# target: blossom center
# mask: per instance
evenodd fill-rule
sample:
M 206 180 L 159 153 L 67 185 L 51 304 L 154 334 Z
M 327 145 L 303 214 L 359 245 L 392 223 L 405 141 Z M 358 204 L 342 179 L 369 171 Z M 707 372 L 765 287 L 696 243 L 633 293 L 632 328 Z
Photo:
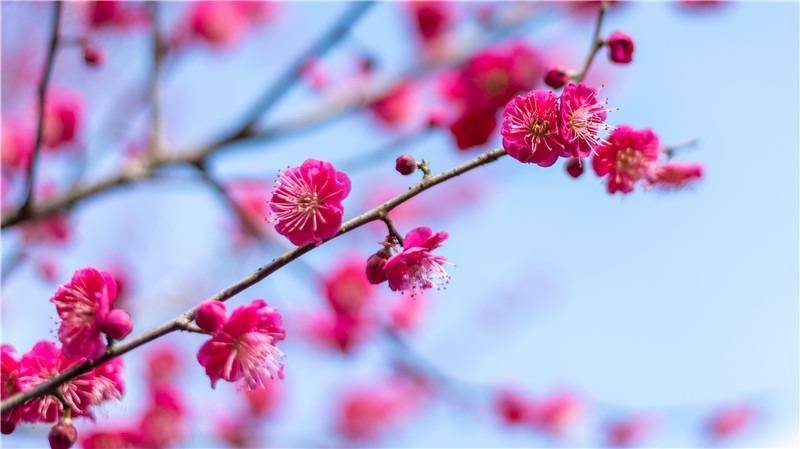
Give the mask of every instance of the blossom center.
M 638 179 L 643 178 L 646 174 L 647 164 L 640 152 L 631 148 L 627 148 L 617 152 L 616 171 L 623 174 L 632 179 Z

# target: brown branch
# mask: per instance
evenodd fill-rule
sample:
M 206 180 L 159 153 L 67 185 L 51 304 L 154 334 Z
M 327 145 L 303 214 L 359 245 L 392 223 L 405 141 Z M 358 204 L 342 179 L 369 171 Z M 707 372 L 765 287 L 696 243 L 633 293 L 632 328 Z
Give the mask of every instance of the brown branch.
M 68 209 L 85 200 L 110 191 L 116 188 L 150 178 L 157 169 L 173 166 L 202 164 L 212 156 L 230 148 L 232 144 L 249 142 L 272 141 L 324 124 L 344 114 L 375 102 L 386 94 L 399 80 L 420 78 L 441 68 L 459 64 L 481 46 L 484 42 L 465 46 L 462 51 L 445 60 L 433 64 L 425 63 L 413 67 L 388 82 L 375 86 L 370 86 L 341 97 L 332 99 L 313 109 L 265 127 L 255 134 L 247 127 L 240 127 L 237 134 L 232 133 L 223 138 L 196 149 L 188 151 L 179 151 L 146 161 L 134 169 L 128 169 L 90 185 L 73 189 L 62 197 L 47 201 L 27 210 L 21 209 L 5 214 L 0 221 L 0 228 L 4 229 L 26 221 L 38 219 L 58 211 Z M 496 25 L 496 39 L 504 37 L 525 23 L 526 17 L 515 16 L 508 22 L 503 22 Z
M 311 244 L 291 249 L 234 284 L 213 295 L 211 299 L 225 301 L 270 276 L 271 274 L 319 246 L 369 223 L 380 219 L 395 208 L 428 189 L 474 169 L 495 161 L 506 154 L 503 148 L 488 151 L 465 163 L 449 170 L 422 180 L 401 194 L 368 211 L 345 222 L 335 236 L 318 244 Z M 186 330 L 193 319 L 198 306 L 194 306 L 175 318 L 143 334 L 117 344 L 102 356 L 75 366 L 59 374 L 27 391 L 16 394 L 4 400 L 0 406 L 0 411 L 5 412 L 19 406 L 29 400 L 50 393 L 65 383 L 89 371 L 111 359 L 122 355 L 162 336 L 178 330 Z
M 52 75 L 54 63 L 59 43 L 62 11 L 63 3 L 59 0 L 54 3 L 54 10 L 52 15 L 51 32 L 43 73 L 37 88 L 38 93 L 36 138 L 27 173 L 24 199 L 19 211 L 28 211 L 32 208 L 35 192 L 35 182 L 38 158 L 43 142 L 46 110 L 46 98 L 50 80 Z
M 591 43 L 589 52 L 582 68 L 580 72 L 573 76 L 573 80 L 579 83 L 583 81 L 589 70 L 595 57 L 605 44 L 601 37 L 601 29 L 608 5 L 606 1 L 601 1 L 599 6 Z

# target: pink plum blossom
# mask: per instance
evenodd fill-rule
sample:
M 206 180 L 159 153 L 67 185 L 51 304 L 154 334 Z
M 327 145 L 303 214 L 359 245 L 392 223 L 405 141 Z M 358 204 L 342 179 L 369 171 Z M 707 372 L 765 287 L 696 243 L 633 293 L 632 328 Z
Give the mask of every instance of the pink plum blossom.
M 625 194 L 629 193 L 633 190 L 635 183 L 646 180 L 653 175 L 660 152 L 660 144 L 657 135 L 650 129 L 637 130 L 625 125 L 617 128 L 611 133 L 604 144 L 597 148 L 596 153 L 592 161 L 592 165 L 597 175 L 607 177 L 607 191 L 612 194 L 618 192 Z
M 313 243 L 319 243 L 336 235 L 342 223 L 343 209 L 342 202 L 350 192 L 350 180 L 345 173 L 337 171 L 331 163 L 313 159 L 308 159 L 299 167 L 290 168 L 283 172 L 277 181 L 270 200 L 271 219 L 275 224 L 276 231 L 285 236 L 294 244 L 300 246 Z
M 105 333 L 116 339 L 124 338 L 131 330 L 130 319 L 125 311 L 113 308 L 117 294 L 115 281 L 110 274 L 91 268 L 76 270 L 70 282 L 59 287 L 50 301 L 55 304 L 57 312 L 62 321 L 58 333 L 59 339 L 64 346 L 63 351 L 67 356 L 93 358 L 99 356 L 106 348 L 101 334 Z
M 395 291 L 408 291 L 414 294 L 420 290 L 443 286 L 449 281 L 449 277 L 444 268 L 446 261 L 444 257 L 433 253 L 448 237 L 447 232 L 440 232 L 434 233 L 429 227 L 419 227 L 410 231 L 404 238 L 402 251 L 388 259 L 385 265 L 385 269 L 389 287 Z
M 213 388 L 220 379 L 230 382 L 242 381 L 243 387 L 252 388 L 262 387 L 273 378 L 282 377 L 282 363 L 283 353 L 274 346 L 286 337 L 281 316 L 275 308 L 269 307 L 263 300 L 259 299 L 233 310 L 226 321 L 200 349 L 196 357 L 209 377 Z
M 597 90 L 584 84 L 574 84 L 570 83 L 563 90 L 560 97 L 560 109 L 559 124 L 561 136 L 564 142 L 566 154 L 572 157 L 585 157 L 591 154 L 598 145 L 602 143 L 602 139 L 599 133 L 607 127 L 605 121 L 607 114 L 605 104 L 597 100 Z
M 564 144 L 559 128 L 559 121 L 558 98 L 553 92 L 545 90 L 535 90 L 526 94 L 515 97 L 504 109 L 501 133 L 503 140 L 503 147 L 510 156 L 524 163 L 534 163 L 544 167 L 552 166 L 564 151 Z

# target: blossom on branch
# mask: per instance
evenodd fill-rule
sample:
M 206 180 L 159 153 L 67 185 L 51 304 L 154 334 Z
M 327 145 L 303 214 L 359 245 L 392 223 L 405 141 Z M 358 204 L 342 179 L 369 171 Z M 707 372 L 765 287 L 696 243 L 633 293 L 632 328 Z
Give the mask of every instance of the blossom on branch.
M 447 263 L 444 257 L 433 253 L 448 237 L 447 232 L 440 232 L 434 233 L 429 227 L 419 227 L 408 232 L 403 241 L 403 250 L 389 258 L 384 266 L 390 290 L 397 291 L 410 292 L 415 295 L 418 291 L 435 287 L 440 288 L 447 284 L 450 278 L 443 266 Z
M 130 318 L 125 311 L 113 308 L 117 297 L 116 283 L 110 274 L 91 268 L 84 268 L 75 272 L 70 282 L 59 287 L 50 301 L 55 304 L 57 312 L 62 321 L 59 328 L 58 336 L 63 345 L 63 351 L 67 356 L 93 358 L 99 356 L 106 348 L 101 334 L 105 334 L 114 339 L 124 338 L 132 329 Z
M 270 218 L 275 224 L 276 231 L 285 236 L 294 244 L 300 246 L 312 243 L 319 243 L 336 235 L 342 223 L 343 210 L 342 201 L 349 195 L 351 186 L 349 178 L 345 173 L 337 171 L 331 163 L 308 158 L 301 166 L 288 169 L 281 174 L 275 185 L 270 202 Z
M 274 377 L 283 377 L 282 352 L 274 345 L 286 337 L 281 316 L 276 309 L 270 307 L 260 298 L 247 305 L 239 307 L 232 312 L 225 322 L 199 350 L 197 356 L 198 362 L 204 367 L 213 388 L 220 379 L 230 382 L 242 381 L 243 387 L 250 388 L 264 387 Z
M 651 129 L 636 130 L 628 126 L 620 126 L 611 133 L 604 144 L 599 147 L 592 161 L 593 168 L 597 175 L 607 177 L 607 189 L 609 193 L 630 193 L 637 182 L 646 180 L 653 175 L 660 152 L 660 143 L 656 134 Z

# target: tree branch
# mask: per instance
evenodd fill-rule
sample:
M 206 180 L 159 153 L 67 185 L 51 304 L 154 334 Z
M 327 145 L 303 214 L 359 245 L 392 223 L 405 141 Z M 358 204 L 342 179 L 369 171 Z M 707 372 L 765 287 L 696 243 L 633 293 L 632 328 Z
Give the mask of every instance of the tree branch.
M 470 161 L 434 176 L 424 179 L 401 194 L 368 211 L 345 222 L 335 236 L 318 244 L 310 244 L 300 247 L 296 247 L 286 252 L 239 281 L 214 295 L 209 299 L 225 301 L 266 278 L 276 271 L 316 248 L 330 241 L 373 221 L 379 220 L 395 208 L 428 189 L 474 169 L 495 161 L 506 154 L 503 148 L 486 151 Z M 194 306 L 173 319 L 145 333 L 117 344 L 101 357 L 79 364 L 24 392 L 18 393 L 4 400 L 0 406 L 0 411 L 5 412 L 19 406 L 28 400 L 50 393 L 60 386 L 110 360 L 169 333 L 179 330 L 186 330 L 191 323 L 198 307 Z
M 601 37 L 601 29 L 608 5 L 606 1 L 601 1 L 599 6 L 591 43 L 590 49 L 581 71 L 577 74 L 573 76 L 573 80 L 579 83 L 583 81 L 589 70 L 595 57 L 600 50 L 604 46 L 604 42 Z
M 51 26 L 51 34 L 44 66 L 42 76 L 38 85 L 37 93 L 38 93 L 36 138 L 27 173 L 24 199 L 19 211 L 29 211 L 33 204 L 38 157 L 43 143 L 46 110 L 46 98 L 50 80 L 52 75 L 54 63 L 59 43 L 60 35 L 61 18 L 63 6 L 62 2 L 59 0 L 54 3 Z

